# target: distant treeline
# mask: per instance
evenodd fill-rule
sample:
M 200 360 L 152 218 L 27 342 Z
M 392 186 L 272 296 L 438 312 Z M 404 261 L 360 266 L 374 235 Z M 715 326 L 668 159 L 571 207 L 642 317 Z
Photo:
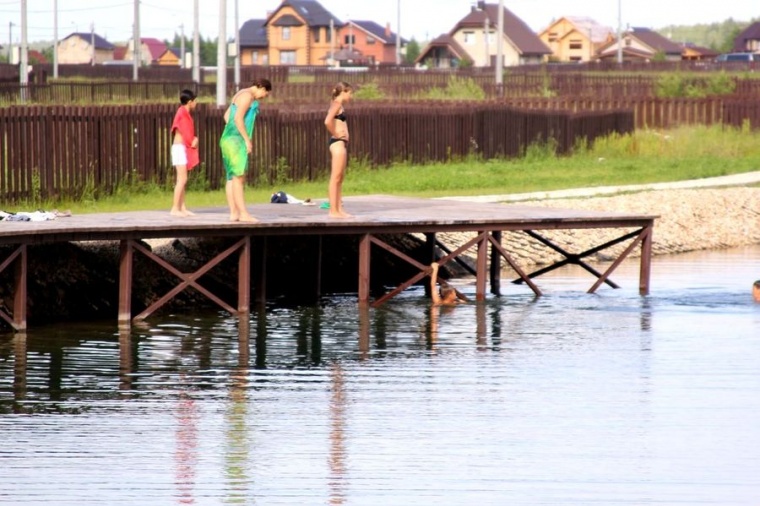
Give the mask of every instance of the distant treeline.
M 669 38 L 674 42 L 679 43 L 692 43 L 696 45 L 713 49 L 722 53 L 729 52 L 733 50 L 735 40 L 738 34 L 760 18 L 754 18 L 749 21 L 738 21 L 730 18 L 722 22 L 717 22 L 708 24 L 686 25 L 671 25 L 655 29 L 660 34 Z

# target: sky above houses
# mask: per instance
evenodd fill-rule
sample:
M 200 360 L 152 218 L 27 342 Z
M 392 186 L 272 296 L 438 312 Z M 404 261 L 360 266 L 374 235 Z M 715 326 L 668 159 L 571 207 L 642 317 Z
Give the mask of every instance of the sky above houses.
M 658 28 L 673 24 L 689 25 L 724 21 L 730 17 L 740 22 L 760 18 L 760 3 L 755 0 L 725 0 L 718 2 L 700 2 L 685 9 L 684 3 L 670 0 L 518 0 L 504 0 L 504 5 L 538 33 L 555 19 L 564 16 L 580 16 L 591 17 L 601 24 L 617 30 L 619 13 L 623 26 Z M 319 0 L 322 5 L 340 19 L 371 20 L 383 25 L 390 23 L 392 30 L 396 32 L 400 13 L 400 32 L 403 37 L 424 41 L 449 31 L 470 9 L 476 2 L 467 0 Z M 76 31 L 88 33 L 93 25 L 95 32 L 113 42 L 124 42 L 132 36 L 134 0 L 58 0 L 58 39 Z M 190 38 L 193 28 L 193 0 L 140 0 L 141 36 L 168 39 L 182 32 Z M 31 42 L 54 39 L 54 0 L 27 0 L 27 40 Z M 21 0 L 0 0 L 0 45 L 5 45 L 11 35 L 14 45 L 20 41 Z M 219 29 L 220 9 L 218 0 L 199 0 L 199 31 L 204 38 L 215 38 Z M 238 18 L 241 24 L 250 18 L 263 18 L 280 4 L 280 0 L 238 0 Z M 227 0 L 227 37 L 234 36 L 235 0 Z M 488 2 L 498 4 L 498 0 Z

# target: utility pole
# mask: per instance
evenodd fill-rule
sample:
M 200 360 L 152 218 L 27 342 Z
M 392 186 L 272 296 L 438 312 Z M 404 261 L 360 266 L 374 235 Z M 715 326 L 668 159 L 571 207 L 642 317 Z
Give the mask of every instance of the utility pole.
M 401 56 L 400 35 L 400 24 L 401 20 L 400 7 L 401 0 L 397 0 L 397 22 L 396 45 L 396 65 L 400 67 L 401 61 Z
M 185 43 L 184 24 L 181 24 L 180 27 L 181 32 L 180 55 L 180 68 L 184 69 L 185 67 L 185 62 L 184 64 L 185 56 Z
M 58 0 L 54 0 L 54 34 L 53 57 L 53 78 L 58 80 Z
M 499 0 L 499 10 L 497 16 L 497 53 L 495 65 L 495 81 L 498 88 L 498 92 L 501 96 L 503 92 L 502 88 L 503 78 L 503 49 L 504 27 L 504 0 Z
M 353 58 L 353 22 L 352 22 L 349 17 L 348 24 L 349 22 L 349 58 Z
M 8 61 L 9 65 L 11 63 L 12 49 L 12 28 L 15 24 L 13 22 L 9 22 L 9 36 L 8 41 L 9 39 L 8 46 Z
M 95 43 L 94 26 L 94 22 L 91 22 L 91 35 L 91 65 L 94 66 L 95 64 L 96 52 Z
M 622 0 L 618 0 L 618 30 L 617 37 L 618 41 L 617 56 L 617 61 L 619 65 L 622 64 L 623 59 L 622 56 L 622 10 L 621 6 Z
M 139 0 L 134 0 L 134 12 L 133 35 L 133 80 L 138 82 L 139 74 L 139 67 L 141 63 L 141 51 L 140 28 L 139 15 L 140 11 Z
M 489 39 L 489 35 L 490 21 L 487 12 L 484 21 L 484 35 L 485 55 L 484 67 L 490 66 L 490 62 Z
M 331 17 L 329 24 L 330 48 L 330 65 L 333 66 L 335 62 L 334 61 L 335 34 L 334 31 L 334 21 Z
M 241 64 L 240 45 L 239 12 L 238 8 L 239 0 L 234 0 L 234 12 L 235 34 L 235 48 L 234 71 L 234 76 L 235 90 L 239 89 L 241 78 Z
M 219 0 L 219 24 L 218 33 L 217 56 L 217 105 L 222 106 L 226 105 L 227 86 L 226 81 L 227 76 L 226 61 L 227 54 L 226 47 L 226 0 Z
M 19 70 L 21 90 L 21 102 L 25 103 L 27 98 L 28 72 L 27 33 L 27 0 L 21 0 L 21 29 L 20 66 Z
M 199 0 L 194 0 L 194 18 L 193 41 L 193 53 L 192 60 L 193 80 L 196 84 L 200 82 L 200 46 L 199 23 Z

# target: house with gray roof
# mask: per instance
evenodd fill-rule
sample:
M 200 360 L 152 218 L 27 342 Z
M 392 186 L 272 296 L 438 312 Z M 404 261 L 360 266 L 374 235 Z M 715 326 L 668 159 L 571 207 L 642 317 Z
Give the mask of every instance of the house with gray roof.
M 240 29 L 240 43 L 241 65 L 267 65 L 269 62 L 268 47 L 267 30 L 265 26 L 266 19 L 250 19 L 243 24 Z
M 59 64 L 99 64 L 113 59 L 113 53 L 115 46 L 104 38 L 96 33 L 84 32 L 74 32 L 59 41 L 56 48 L 58 60 Z
M 268 16 L 263 25 L 266 30 L 268 43 L 267 51 L 269 65 L 325 65 L 327 56 L 339 49 L 335 34 L 345 24 L 327 10 L 317 0 L 283 0 L 277 8 Z

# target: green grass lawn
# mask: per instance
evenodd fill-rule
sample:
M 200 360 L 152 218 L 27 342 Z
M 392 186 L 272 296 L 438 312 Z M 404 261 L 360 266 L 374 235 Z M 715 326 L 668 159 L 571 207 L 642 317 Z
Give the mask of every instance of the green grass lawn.
M 344 185 L 344 195 L 386 194 L 425 197 L 468 195 L 505 194 L 599 186 L 640 184 L 704 178 L 760 170 L 760 131 L 725 129 L 719 126 L 682 128 L 664 132 L 643 129 L 631 135 L 610 137 L 597 141 L 593 147 L 578 146 L 572 156 L 556 157 L 548 147 L 534 146 L 520 159 L 481 160 L 474 156 L 461 160 L 421 165 L 401 163 L 388 167 L 372 168 L 354 159 L 350 164 Z M 30 208 L 71 209 L 74 213 L 127 211 L 171 208 L 171 189 L 142 184 L 139 189 L 122 189 L 114 195 L 96 200 L 21 204 L 7 211 L 26 210 Z M 299 198 L 325 199 L 327 195 L 327 180 L 308 182 L 291 182 L 247 188 L 247 203 L 268 203 L 272 192 L 282 190 Z M 188 208 L 226 206 L 224 189 L 216 191 L 189 191 L 187 197 Z

